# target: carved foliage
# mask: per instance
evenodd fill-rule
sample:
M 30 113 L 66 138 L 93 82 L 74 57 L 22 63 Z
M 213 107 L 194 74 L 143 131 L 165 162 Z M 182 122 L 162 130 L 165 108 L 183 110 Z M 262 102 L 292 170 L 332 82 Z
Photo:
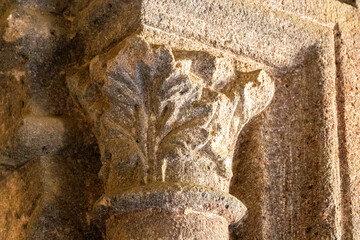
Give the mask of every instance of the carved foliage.
M 95 58 L 85 71 L 88 75 L 78 74 L 70 78 L 68 82 L 71 90 L 82 106 L 93 119 L 103 157 L 103 174 L 108 183 L 108 191 L 119 189 L 155 181 L 189 182 L 195 184 L 211 186 L 226 191 L 231 177 L 231 162 L 237 137 L 241 129 L 251 117 L 261 111 L 269 102 L 273 93 L 272 82 L 262 70 L 249 73 L 240 73 L 236 70 L 234 61 L 215 57 L 205 52 L 175 52 L 165 47 L 152 47 L 140 39 L 134 38 L 124 42 L 119 52 Z

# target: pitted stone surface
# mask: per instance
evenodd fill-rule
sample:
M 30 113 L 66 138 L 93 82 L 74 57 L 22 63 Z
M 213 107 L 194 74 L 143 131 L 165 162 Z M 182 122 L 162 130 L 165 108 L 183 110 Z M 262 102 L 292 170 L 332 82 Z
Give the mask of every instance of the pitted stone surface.
M 177 184 L 172 184 L 164 183 L 162 184 L 153 184 L 142 187 L 132 188 L 121 192 L 115 196 L 111 196 L 105 195 L 99 200 L 94 210 L 96 215 L 100 218 L 104 218 L 115 215 L 121 215 L 128 212 L 144 211 L 150 209 L 164 209 L 165 211 L 169 211 L 185 213 L 194 212 L 206 214 L 211 214 L 220 216 L 224 218 L 231 224 L 238 224 L 240 220 L 244 217 L 246 210 L 245 206 L 240 201 L 229 194 L 212 190 L 205 187 Z
M 151 48 L 143 39 L 131 38 L 120 44 L 121 50 L 113 57 L 113 50 L 106 56 L 95 57 L 90 64 L 85 66 L 75 75 L 68 79 L 69 88 L 72 94 L 93 121 L 103 158 L 102 172 L 107 192 L 117 192 L 122 188 L 132 187 L 153 182 L 183 182 L 211 187 L 227 192 L 232 174 L 231 163 L 237 137 L 243 126 L 269 104 L 273 94 L 273 83 L 266 73 L 260 70 L 244 73 L 237 70 L 235 61 L 231 59 L 214 57 L 205 52 L 173 52 L 165 47 Z
M 0 239 L 238 239 L 360 239 L 360 170 L 359 166 L 360 144 L 360 69 L 360 30 L 358 0 L 134 0 L 0 0 Z
M 195 210 L 222 216 L 227 207 L 235 204 L 220 202 L 220 206 L 214 208 L 208 198 L 198 199 L 197 194 L 191 195 L 192 191 L 181 191 L 172 196 L 166 191 L 158 193 L 156 188 L 142 189 L 137 187 L 144 185 L 181 183 L 202 187 L 205 195 L 211 195 L 205 188 L 214 188 L 226 195 L 232 175 L 232 160 L 237 138 L 244 125 L 253 117 L 260 113 L 270 102 L 274 93 L 274 86 L 270 77 L 262 69 L 249 72 L 241 72 L 237 67 L 236 59 L 225 57 L 217 57 L 205 52 L 173 50 L 167 46 L 152 46 L 139 37 L 129 37 L 105 54 L 97 56 L 67 79 L 70 92 L 74 99 L 92 121 L 102 156 L 103 165 L 100 174 L 105 184 L 105 198 L 99 202 L 106 201 L 110 208 L 117 209 L 112 214 L 122 215 L 129 211 L 145 211 L 152 208 L 166 209 L 166 211 L 177 211 L 187 205 Z M 228 219 L 229 224 L 239 222 L 245 211 L 240 202 L 236 204 L 239 212 Z M 126 189 L 139 189 L 130 197 L 123 194 Z M 209 205 L 208 209 L 198 209 L 196 202 L 200 206 Z M 151 195 L 141 195 L 145 191 L 149 191 Z M 107 202 L 107 198 L 120 200 Z M 128 198 L 135 200 L 129 203 Z M 154 237 L 159 233 L 155 230 Z M 216 208 L 224 209 L 219 212 Z

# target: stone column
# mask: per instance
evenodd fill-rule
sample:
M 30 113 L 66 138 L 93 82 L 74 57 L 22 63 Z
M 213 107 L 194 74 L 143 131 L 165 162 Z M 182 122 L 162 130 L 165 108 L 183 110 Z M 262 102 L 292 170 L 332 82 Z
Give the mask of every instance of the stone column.
M 100 175 L 105 184 L 105 194 L 97 203 L 94 209 L 95 219 L 105 228 L 108 239 L 228 239 L 229 225 L 239 223 L 247 209 L 240 201 L 229 194 L 229 186 L 232 175 L 232 160 L 237 138 L 244 125 L 267 106 L 272 97 L 274 89 L 272 79 L 262 70 L 247 72 L 239 72 L 237 60 L 230 57 L 216 56 L 204 51 L 188 51 L 174 50 L 166 46 L 153 46 L 140 37 L 132 36 L 122 42 L 107 53 L 96 57 L 67 79 L 68 85 L 74 99 L 78 103 L 93 122 L 101 153 L 103 166 Z

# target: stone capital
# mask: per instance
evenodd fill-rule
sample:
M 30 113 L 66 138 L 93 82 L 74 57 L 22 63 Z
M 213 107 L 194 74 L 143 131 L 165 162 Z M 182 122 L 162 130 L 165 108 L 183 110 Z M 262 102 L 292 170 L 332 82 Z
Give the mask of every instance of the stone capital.
M 92 120 L 101 151 L 103 167 L 100 174 L 105 184 L 105 196 L 98 202 L 97 211 L 105 210 L 121 217 L 126 212 L 157 209 L 182 215 L 188 209 L 225 218 L 222 229 L 227 233 L 227 225 L 239 222 L 245 212 L 245 208 L 240 201 L 228 195 L 230 182 L 232 175 L 232 159 L 238 135 L 245 124 L 254 116 L 261 112 L 270 102 L 274 93 L 274 83 L 264 70 L 258 69 L 247 72 L 240 71 L 238 59 L 222 54 L 213 54 L 206 50 L 192 51 L 173 48 L 167 45 L 154 45 L 148 42 L 141 36 L 130 36 L 105 54 L 96 56 L 73 75 L 68 78 L 68 86 L 75 100 Z M 125 203 L 135 198 L 140 200 L 132 203 L 135 208 L 127 208 Z M 217 199 L 221 199 L 221 203 L 216 203 Z M 187 197 L 186 201 L 179 200 Z
M 359 162 L 360 120 L 360 67 L 359 0 L 284 1 L 278 0 L 7 0 L 0 3 L 0 239 L 228 239 L 229 235 L 243 239 L 360 239 Z

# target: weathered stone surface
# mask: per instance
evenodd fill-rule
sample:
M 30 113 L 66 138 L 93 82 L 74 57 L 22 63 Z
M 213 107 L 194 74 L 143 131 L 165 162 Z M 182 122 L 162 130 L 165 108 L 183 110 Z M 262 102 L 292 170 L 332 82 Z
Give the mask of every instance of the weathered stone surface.
M 273 84 L 264 71 L 258 71 L 247 73 L 238 72 L 235 63 L 228 59 L 218 58 L 202 52 L 173 52 L 169 49 L 161 47 L 153 50 L 143 39 L 127 39 L 116 56 L 99 56 L 92 60 L 90 64 L 80 70 L 80 74 L 70 77 L 69 88 L 94 123 L 103 158 L 103 173 L 107 191 L 118 191 L 123 188 L 154 182 L 185 182 L 209 186 L 224 191 L 228 191 L 231 174 L 231 161 L 238 133 L 251 117 L 266 107 L 273 95 Z
M 151 192 L 156 190 L 156 186 L 163 182 L 168 184 L 175 183 L 198 186 L 205 186 L 225 193 L 229 191 L 229 186 L 232 175 L 232 159 L 238 134 L 246 123 L 266 107 L 272 98 L 274 91 L 273 82 L 264 71 L 260 70 L 246 73 L 240 72 L 235 59 L 224 57 L 217 57 L 205 52 L 174 51 L 163 46 L 152 47 L 139 37 L 130 37 L 104 55 L 95 57 L 90 63 L 80 68 L 79 73 L 69 77 L 68 84 L 71 93 L 93 123 L 102 156 L 103 165 L 100 174 L 105 185 L 105 197 L 122 199 L 122 191 L 150 184 L 155 188 L 146 190 Z M 187 206 L 201 212 L 215 212 L 211 207 L 198 209 L 194 204 L 206 205 L 203 199 L 196 200 L 190 198 L 188 203 L 180 207 L 180 196 L 175 196 L 156 206 L 149 204 L 148 209 L 165 207 L 175 212 Z M 237 223 L 244 214 L 244 209 L 232 217 L 229 223 Z M 154 238 L 166 237 L 154 229 Z M 133 197 L 141 196 L 145 190 L 140 189 Z M 222 203 L 223 211 L 231 204 Z M 179 202 L 170 207 L 166 202 Z M 184 190 L 179 190 L 184 196 L 188 193 Z M 115 214 L 122 216 L 118 209 Z M 104 198 L 98 204 L 103 205 Z M 154 219 L 163 217 L 154 215 Z M 192 237 L 201 237 L 203 233 Z M 112 208 L 119 209 L 118 204 Z M 159 195 L 167 195 L 165 191 Z M 128 238 L 135 238 L 130 234 Z M 129 207 L 128 211 L 134 211 Z
M 359 166 L 360 128 L 360 69 L 360 14 L 357 0 L 286 1 L 274 0 L 78 0 L 74 1 L 0 0 L 0 239 L 317 239 L 360 239 L 360 170 Z

